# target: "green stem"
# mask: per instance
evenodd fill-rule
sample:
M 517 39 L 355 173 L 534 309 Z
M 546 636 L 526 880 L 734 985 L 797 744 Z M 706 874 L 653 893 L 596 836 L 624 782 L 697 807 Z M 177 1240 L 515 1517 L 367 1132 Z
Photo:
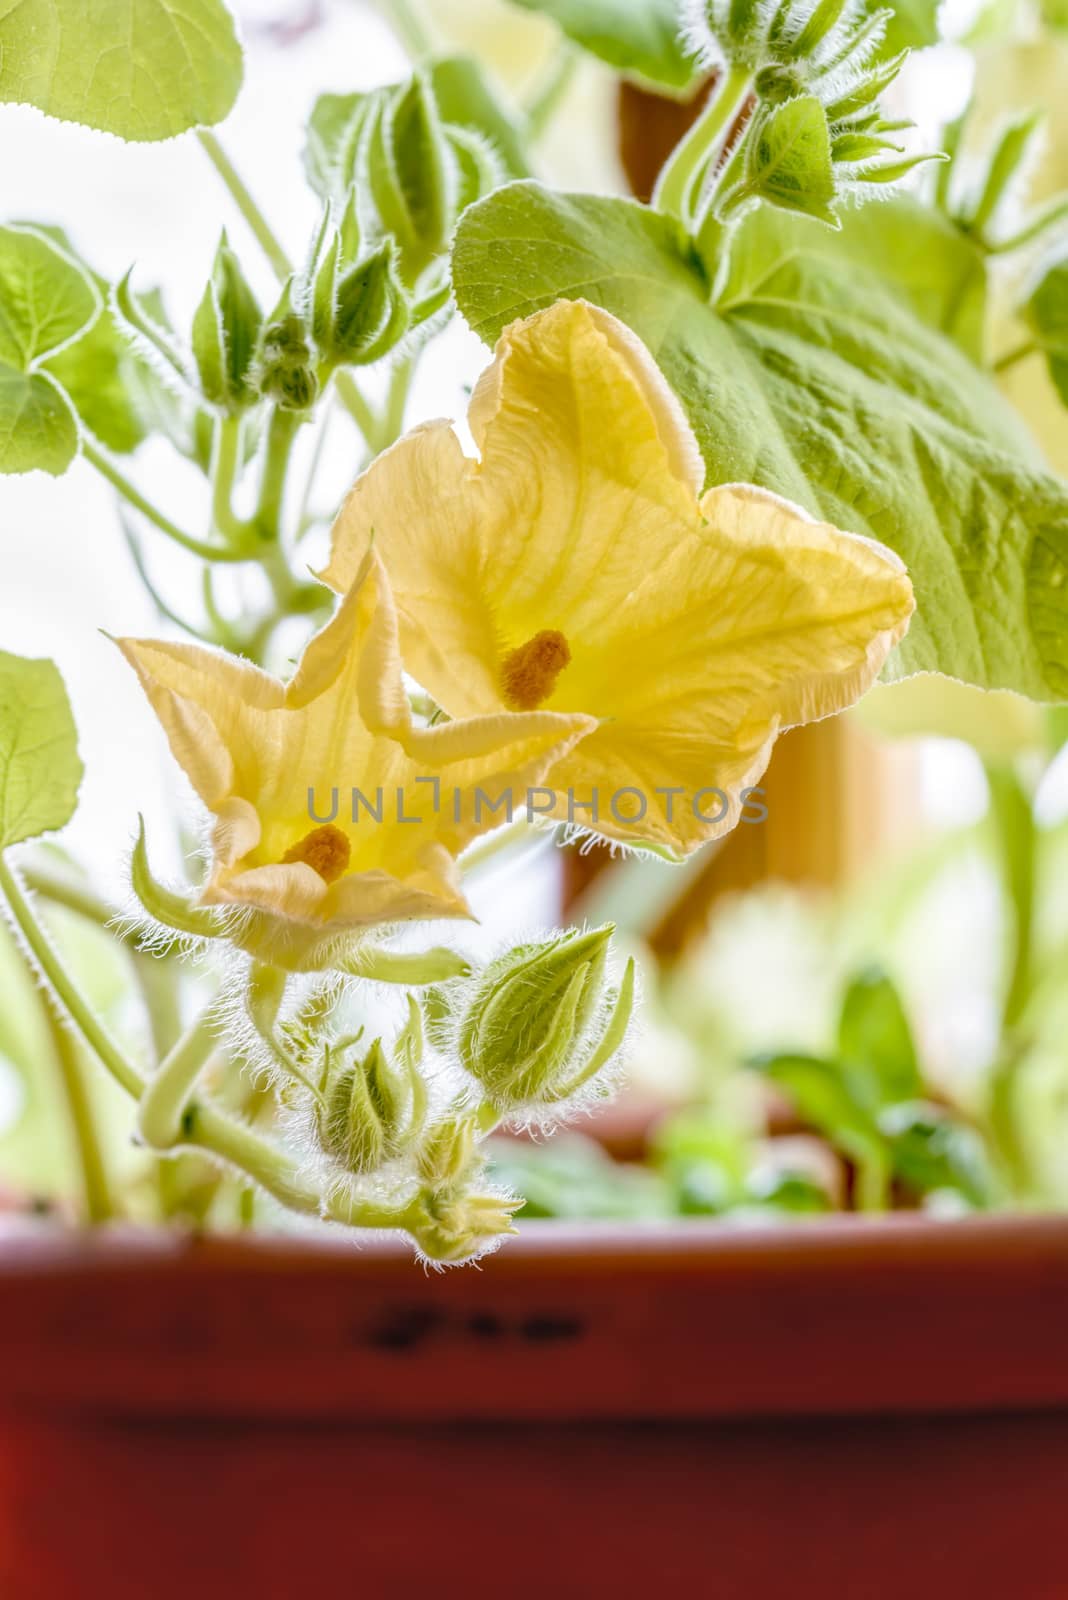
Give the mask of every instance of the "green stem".
M 1018 363 L 1038 351 L 1039 346 L 1036 340 L 1026 340 L 1008 350 L 993 362 L 992 369 L 996 374 L 1009 370 Z
M 212 494 L 212 521 L 215 528 L 232 547 L 247 550 L 252 529 L 249 523 L 234 514 L 232 503 L 235 484 L 242 457 L 242 427 L 240 418 L 227 416 L 216 419 L 214 431 L 211 468 Z
M 885 1212 L 889 1207 L 889 1172 L 887 1163 L 883 1155 L 872 1152 L 859 1157 L 856 1162 L 856 1209 L 865 1214 Z
M 246 1175 L 288 1209 L 314 1216 L 320 1216 L 354 1227 L 405 1229 L 408 1225 L 411 1206 L 391 1206 L 352 1194 L 339 1194 L 326 1198 L 302 1176 L 295 1163 L 279 1148 L 255 1133 L 251 1128 L 205 1104 L 194 1103 L 186 1111 L 182 1133 L 182 1144 L 205 1151 Z
M 374 450 L 379 424 L 375 412 L 358 387 L 350 372 L 338 372 L 334 379 L 335 390 L 341 403 L 352 418 L 368 446 Z
M 84 1060 L 79 1045 L 51 1002 L 46 999 L 43 1003 L 53 1047 L 53 1053 L 63 1089 L 80 1170 L 85 1218 L 91 1224 L 98 1224 L 108 1220 L 115 1214 L 107 1174 L 92 1107 L 83 1072 Z
M 406 410 L 415 368 L 414 358 L 408 357 L 398 362 L 394 368 L 390 378 L 385 408 L 378 427 L 377 447 L 380 452 L 394 443 L 403 433 Z
M 107 927 L 115 917 L 112 908 L 91 890 L 76 880 L 40 864 L 25 866 L 20 870 L 24 884 L 31 891 L 101 927 Z
M 11 917 L 31 959 L 43 977 L 50 992 L 61 1009 L 71 1016 L 85 1039 L 118 1083 L 133 1097 L 140 1098 L 143 1087 L 141 1074 L 126 1057 L 97 1019 L 65 967 L 59 954 L 40 925 L 5 854 L 0 853 L 0 893 L 6 901 Z
M 285 251 L 214 133 L 206 129 L 198 129 L 197 137 L 279 279 L 283 283 L 293 270 Z
M 155 507 L 125 476 L 120 470 L 87 436 L 83 436 L 82 451 L 85 459 L 101 473 L 126 501 L 168 537 L 185 549 L 206 561 L 217 562 L 247 561 L 250 557 L 248 550 L 235 550 L 211 545 L 186 533 Z
M 180 1141 L 184 1116 L 197 1082 L 218 1041 L 219 1010 L 217 1002 L 212 1002 L 171 1048 L 145 1089 L 138 1112 L 138 1127 L 144 1141 L 152 1149 L 164 1152 Z
M 412 60 L 418 62 L 434 53 L 434 42 L 428 30 L 410 0 L 379 0 L 379 7 L 400 43 Z
M 561 40 L 552 57 L 545 72 L 541 75 L 532 95 L 524 107 L 530 137 L 536 141 L 543 136 L 572 81 L 580 55 L 565 40 Z
M 257 531 L 263 540 L 277 541 L 280 531 L 286 478 L 293 448 L 300 424 L 299 416 L 293 412 L 275 408 L 272 412 L 264 448 L 264 458 L 259 498 L 254 520 Z
M 653 197 L 653 205 L 660 211 L 677 216 L 688 226 L 692 223 L 698 206 L 701 184 L 706 172 L 712 169 L 722 153 L 734 122 L 746 104 L 752 89 L 752 77 L 748 68 L 737 65 L 730 67 L 710 102 L 675 150 L 660 174 Z
M 993 255 L 1007 255 L 1025 247 L 1040 238 L 1044 233 L 1068 220 L 1068 195 L 1060 195 L 1042 207 L 1020 231 L 1004 239 L 994 242 L 984 241 L 987 253 Z

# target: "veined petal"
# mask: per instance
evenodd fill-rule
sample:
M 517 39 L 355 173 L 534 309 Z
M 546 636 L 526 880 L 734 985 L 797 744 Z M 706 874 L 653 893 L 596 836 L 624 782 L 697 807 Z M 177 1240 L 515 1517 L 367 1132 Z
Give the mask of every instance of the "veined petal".
M 701 479 L 696 443 L 676 400 L 645 350 L 624 326 L 584 302 L 564 302 L 506 331 L 471 403 L 470 420 L 482 461 L 469 461 L 445 423 L 418 430 L 378 459 L 354 487 L 335 525 L 332 559 L 322 578 L 336 588 L 346 584 L 374 534 L 396 595 L 405 658 L 413 675 L 453 713 L 471 717 L 501 704 L 502 666 L 510 652 L 548 628 L 592 651 L 611 644 L 613 614 L 646 572 L 676 548 L 681 533 L 700 524 L 696 495 Z

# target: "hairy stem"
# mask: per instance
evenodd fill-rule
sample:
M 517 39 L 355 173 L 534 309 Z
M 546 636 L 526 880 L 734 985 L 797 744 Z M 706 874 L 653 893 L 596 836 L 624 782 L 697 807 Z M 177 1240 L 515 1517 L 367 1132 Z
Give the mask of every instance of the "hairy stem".
M 143 1086 L 142 1076 L 100 1023 L 68 972 L 58 952 L 39 923 L 5 854 L 0 853 L 0 892 L 33 967 L 39 972 L 54 1003 L 73 1019 L 86 1041 L 119 1084 L 132 1096 L 139 1099 Z
M 210 544 L 186 533 L 147 499 L 120 470 L 86 435 L 82 441 L 82 451 L 85 458 L 118 492 L 129 504 L 169 538 L 191 553 L 208 562 L 232 562 L 250 560 L 248 549 L 231 549 Z
M 752 90 L 752 78 L 748 68 L 733 65 L 727 71 L 710 102 L 677 147 L 661 172 L 653 197 L 653 205 L 661 211 L 677 216 L 688 226 L 692 225 L 698 210 L 703 179 L 708 171 L 712 170 L 722 154 L 734 122 L 744 107 Z
M 178 1040 L 170 1050 L 149 1082 L 142 1097 L 138 1113 L 138 1127 L 146 1145 L 156 1150 L 167 1150 L 180 1140 L 185 1112 L 199 1078 L 218 1040 L 219 1012 L 217 1002 L 212 1002 Z
M 198 129 L 197 137 L 279 279 L 285 281 L 292 269 L 284 249 L 215 134 L 208 129 Z
M 106 1168 L 96 1126 L 96 1122 L 84 1075 L 84 1057 L 77 1041 L 51 1001 L 45 997 L 43 1007 L 51 1037 L 54 1058 L 64 1094 L 81 1180 L 84 1215 L 89 1224 L 98 1224 L 108 1220 L 115 1214 Z

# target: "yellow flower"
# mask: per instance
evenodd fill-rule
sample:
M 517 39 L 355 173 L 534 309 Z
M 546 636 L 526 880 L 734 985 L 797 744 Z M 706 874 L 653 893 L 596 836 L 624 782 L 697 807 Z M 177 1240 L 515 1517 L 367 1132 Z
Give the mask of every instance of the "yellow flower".
M 212 868 L 201 903 L 244 908 L 250 913 L 237 937 L 262 956 L 286 965 L 318 963 L 331 941 L 371 925 L 412 919 L 469 916 L 455 857 L 475 835 L 500 825 L 503 816 L 488 809 L 504 792 L 524 792 L 595 725 L 589 717 L 545 710 L 518 717 L 498 712 L 428 728 L 413 725 L 401 674 L 395 608 L 380 558 L 371 550 L 334 618 L 309 644 L 289 685 L 234 657 L 192 645 L 128 639 L 117 641 L 136 671 L 179 762 L 215 819 Z
M 599 834 L 684 854 L 737 823 L 743 789 L 758 782 L 781 730 L 836 713 L 865 693 L 914 610 L 910 582 L 899 559 L 875 543 L 812 521 L 800 510 L 753 486 L 726 485 L 702 494 L 703 466 L 692 430 L 646 348 L 619 321 L 585 302 L 562 302 L 507 329 L 470 402 L 469 421 L 480 459 L 468 457 L 446 421 L 418 428 L 379 458 L 355 485 L 338 519 L 325 581 L 343 591 L 375 538 L 395 590 L 406 666 L 449 714 L 460 717 L 541 708 L 594 715 L 599 726 L 553 768 L 554 819 L 576 822 Z M 598 816 L 580 809 L 597 792 Z

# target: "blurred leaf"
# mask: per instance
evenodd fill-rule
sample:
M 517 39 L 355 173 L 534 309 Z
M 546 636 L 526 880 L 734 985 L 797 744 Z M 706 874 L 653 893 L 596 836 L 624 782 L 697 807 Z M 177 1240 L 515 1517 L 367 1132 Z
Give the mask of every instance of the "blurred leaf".
M 83 770 L 77 747 L 77 735 L 63 679 L 50 660 L 31 660 L 0 652 L 0 849 L 63 827 L 74 813 Z
M 893 684 L 877 684 L 850 713 L 873 731 L 894 738 L 940 737 L 963 740 L 988 758 L 1004 758 L 1046 746 L 1046 717 L 1050 714 L 1029 699 L 1006 690 L 986 691 L 937 674 L 923 673 Z
M 872 971 L 854 978 L 846 990 L 839 1021 L 838 1050 L 841 1061 L 871 1088 L 869 1104 L 873 1110 L 888 1103 L 915 1098 L 922 1093 L 922 1084 L 911 1030 L 898 993 L 891 980 L 880 972 Z
M 787 1095 L 802 1122 L 824 1135 L 833 1143 L 857 1155 L 866 1155 L 882 1145 L 875 1119 L 858 1099 L 848 1075 L 840 1064 L 816 1057 L 786 1054 L 757 1057 L 750 1063 Z
M 675 91 L 684 91 L 696 80 L 697 68 L 693 55 L 682 39 L 677 0 L 513 0 L 519 7 L 551 18 L 571 40 L 621 72 Z
M 994 1196 L 994 1178 L 983 1143 L 976 1131 L 936 1105 L 920 1101 L 889 1107 L 880 1117 L 880 1127 L 889 1140 L 894 1173 L 914 1194 L 923 1195 L 942 1190 L 956 1191 L 975 1207 L 989 1206 Z
M 51 116 L 115 134 L 130 141 L 163 140 L 196 126 L 218 123 L 231 110 L 242 80 L 242 53 L 230 13 L 220 0 L 39 0 L 2 0 L 0 7 L 0 100 L 33 105 Z
M 526 1200 L 519 1216 L 579 1220 L 648 1220 L 669 1216 L 674 1212 L 669 1191 L 662 1179 L 644 1167 L 617 1164 L 594 1142 L 574 1133 L 561 1134 L 545 1146 L 528 1144 L 519 1140 L 496 1138 L 489 1143 L 494 1178 L 514 1190 Z

